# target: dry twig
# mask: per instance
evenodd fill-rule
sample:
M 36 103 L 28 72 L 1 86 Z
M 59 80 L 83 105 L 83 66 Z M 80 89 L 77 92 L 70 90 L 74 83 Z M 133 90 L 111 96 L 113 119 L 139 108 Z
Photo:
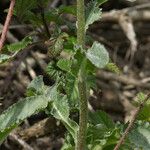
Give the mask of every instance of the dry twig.
M 126 137 L 129 133 L 132 128 L 139 113 L 144 106 L 146 102 L 147 102 L 150 97 L 150 92 L 139 106 L 135 112 L 128 126 L 120 139 L 118 143 L 115 147 L 114 150 L 119 150 L 119 149 L 124 142 L 124 141 Z
M 52 133 L 56 127 L 57 126 L 54 118 L 46 118 L 36 123 L 32 126 L 28 128 L 23 130 L 19 130 L 17 133 L 19 134 L 22 139 L 26 141 L 34 137 L 38 137 L 46 135 Z
M 137 47 L 138 43 L 136 39 L 136 35 L 133 24 L 131 17 L 128 16 L 124 14 L 120 15 L 119 19 L 119 23 L 127 38 L 129 39 L 130 43 L 130 48 L 127 53 L 126 58 L 128 59 L 129 57 L 131 61 L 132 59 L 133 58 L 136 51 L 137 51 Z
M 17 135 L 13 133 L 12 132 L 9 136 L 11 139 L 15 141 L 20 145 L 26 150 L 34 150 L 31 146 L 21 139 L 19 139 Z
M 129 16 L 133 21 L 139 21 L 143 20 L 148 21 L 150 20 L 150 11 L 146 8 L 150 8 L 150 3 L 146 3 L 146 4 L 139 5 L 131 7 L 126 8 L 121 10 L 113 10 L 109 12 L 104 12 L 102 15 L 101 21 L 118 21 L 120 16 L 120 15 L 125 14 Z
M 7 33 L 7 39 L 9 43 L 14 43 L 19 41 L 9 30 Z M 1 23 L 0 25 L 0 30 L 1 32 L 4 27 Z M 10 28 L 9 27 L 9 29 L 10 29 Z
M 127 85 L 132 85 L 136 87 L 142 87 L 140 88 L 150 89 L 150 84 L 146 84 L 141 81 L 142 80 L 136 79 L 135 79 L 126 75 L 118 75 L 110 72 L 100 71 L 99 71 L 97 75 L 97 79 L 109 80 L 113 80 L 119 82 L 120 82 Z
M 6 38 L 6 36 L 9 26 L 13 13 L 13 11 L 15 4 L 15 0 L 11 0 L 10 6 L 8 12 L 4 26 L 4 28 L 3 28 L 1 37 L 0 42 L 0 52 L 3 46 Z

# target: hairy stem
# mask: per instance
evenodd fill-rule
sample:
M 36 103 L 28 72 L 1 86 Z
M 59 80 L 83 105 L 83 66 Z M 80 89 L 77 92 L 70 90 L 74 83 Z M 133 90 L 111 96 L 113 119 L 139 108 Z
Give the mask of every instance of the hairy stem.
M 81 63 L 81 66 L 78 77 L 78 87 L 79 91 L 80 105 L 79 122 L 79 126 L 78 137 L 76 143 L 76 150 L 85 150 L 86 140 L 87 122 L 87 110 L 88 112 L 87 97 L 86 80 L 86 74 L 85 70 L 86 62 L 86 58 L 84 58 Z M 84 0 L 77 0 L 77 39 L 78 45 L 82 47 L 83 49 L 85 46 L 85 13 Z
M 87 117 L 88 109 L 87 98 L 88 100 L 87 95 L 87 91 L 85 79 L 86 77 L 85 70 L 84 70 L 86 63 L 86 59 L 84 59 L 82 63 L 82 68 L 79 73 L 78 82 L 78 87 L 80 99 L 80 109 L 79 118 L 80 116 L 79 121 L 79 128 L 77 141 L 76 146 L 76 150 L 85 150 L 86 140 L 87 123 Z
M 77 0 L 77 39 L 78 45 L 82 46 L 83 47 L 84 47 L 85 41 L 85 13 L 84 0 Z

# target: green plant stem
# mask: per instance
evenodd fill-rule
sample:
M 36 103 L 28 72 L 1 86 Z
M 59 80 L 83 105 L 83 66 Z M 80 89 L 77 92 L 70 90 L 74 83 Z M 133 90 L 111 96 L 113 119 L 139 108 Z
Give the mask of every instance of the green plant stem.
M 86 74 L 85 70 L 86 62 L 87 61 L 86 58 L 84 58 L 81 63 L 81 67 L 79 71 L 78 78 L 78 86 L 80 102 L 79 115 L 79 128 L 78 135 L 75 148 L 77 150 L 85 150 L 86 140 L 87 122 L 87 113 L 88 109 L 87 98 L 86 78 Z M 78 45 L 82 47 L 83 49 L 85 46 L 85 13 L 84 0 L 77 0 L 77 39 Z
M 79 129 L 77 141 L 76 148 L 76 150 L 85 150 L 86 140 L 87 123 L 87 112 L 88 108 L 87 101 L 87 96 L 86 85 L 84 77 L 81 77 L 79 80 L 78 86 L 80 98 L 80 109 L 79 118 L 80 116 L 79 121 Z
M 85 11 L 84 0 L 77 0 L 77 39 L 78 45 L 84 47 L 85 43 Z

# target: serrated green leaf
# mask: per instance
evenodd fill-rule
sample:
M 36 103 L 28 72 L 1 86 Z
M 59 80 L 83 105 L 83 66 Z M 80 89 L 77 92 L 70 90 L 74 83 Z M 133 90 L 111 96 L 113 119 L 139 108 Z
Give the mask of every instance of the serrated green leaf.
M 27 88 L 27 96 L 31 96 L 40 95 L 45 92 L 45 88 L 46 88 L 43 81 L 43 76 L 39 76 L 37 77 L 31 81 L 31 82 Z
M 62 13 L 66 13 L 71 14 L 76 16 L 76 9 L 75 5 L 71 5 L 73 6 L 60 6 L 58 10 L 60 14 L 61 13 L 62 15 Z
M 57 98 L 58 99 L 54 101 L 52 105 L 53 105 L 51 113 L 52 113 L 54 117 L 60 120 L 66 120 L 69 116 L 69 108 L 67 100 L 65 96 L 61 99 L 60 96 Z
M 58 87 L 54 86 L 52 87 L 47 87 L 44 92 L 45 93 L 41 93 L 41 95 L 38 95 L 25 98 L 19 101 L 11 106 L 0 115 L 0 140 L 3 140 L 5 136 L 6 137 L 9 132 L 10 131 L 16 126 L 20 124 L 23 120 L 32 115 L 44 109 L 48 106 L 48 103 L 56 99 L 57 95 L 56 97 L 57 91 L 56 92 L 57 88 Z
M 68 102 L 66 96 L 59 96 L 52 104 L 52 108 L 51 113 L 54 117 L 62 121 L 65 126 L 70 133 L 76 142 L 77 138 L 77 133 L 78 127 L 77 123 L 70 119 L 69 116 L 69 107 Z
M 69 143 L 65 144 L 67 143 L 64 143 L 61 149 L 62 150 L 74 150 L 75 148 Z
M 150 121 L 150 99 L 148 100 L 147 101 L 144 105 L 144 107 L 142 107 L 142 108 L 138 115 L 137 119 L 140 120 Z M 144 92 L 139 92 L 136 97 L 135 99 L 135 103 L 137 106 L 141 104 L 145 99 L 146 98 L 146 94 L 142 93 Z
M 15 126 L 12 126 L 4 131 L 0 131 L 0 146 L 6 138 L 13 129 L 17 127 L 17 125 L 13 125 Z
M 99 5 L 101 5 L 109 0 L 95 0 L 97 1 Z
M 150 121 L 150 105 L 145 105 L 139 113 L 137 119 L 140 120 L 146 121 Z
M 68 34 L 64 32 L 62 33 L 56 38 L 51 38 L 48 42 L 47 40 L 48 52 L 48 56 L 52 58 L 57 58 L 63 50 L 64 42 L 68 37 Z
M 89 113 L 89 118 L 92 124 L 96 125 L 99 124 L 103 124 L 106 128 L 111 129 L 115 127 L 115 125 L 111 118 L 109 117 L 111 116 L 107 116 L 109 115 L 102 111 L 97 111 L 93 113 Z
M 15 104 L 10 107 L 0 115 L 0 136 L 4 136 L 6 134 L 3 134 L 8 132 L 5 132 L 11 128 L 16 124 L 18 125 L 19 124 L 26 118 L 32 115 L 38 111 L 40 111 L 42 109 L 46 108 L 48 103 L 46 97 L 42 96 L 35 96 L 27 98 L 21 100 Z
M 71 54 L 75 53 L 75 51 L 74 47 L 77 42 L 77 41 L 76 37 L 72 36 L 69 36 L 67 40 L 64 44 L 64 51 L 69 53 L 73 53 Z
M 135 148 L 141 149 L 144 150 L 149 150 L 150 148 L 150 126 L 147 127 L 143 125 L 138 125 L 137 127 L 132 130 L 129 134 L 129 140 L 132 141 L 130 142 L 135 144 Z
M 56 81 L 60 79 L 62 75 L 62 71 L 58 68 L 57 67 L 55 63 L 53 62 L 51 62 L 47 65 L 46 70 L 47 74 L 54 80 Z
M 87 132 L 87 141 L 89 141 L 88 144 L 90 141 L 93 146 L 96 140 L 98 140 L 96 141 L 103 139 L 104 137 L 104 136 L 108 130 L 106 129 L 104 125 L 100 124 L 94 125 L 90 124 L 88 127 Z
M 0 54 L 0 64 L 5 62 L 11 58 L 11 56 L 9 55 L 4 54 Z
M 45 12 L 45 18 L 47 21 L 48 22 L 54 22 L 59 25 L 60 24 L 63 22 L 62 18 L 60 17 L 59 10 L 58 11 L 55 7 L 55 9 L 51 9 Z M 41 21 L 42 21 L 42 20 L 41 19 Z
M 21 50 L 28 46 L 28 45 L 32 43 L 32 38 L 30 37 L 26 37 L 21 41 L 16 43 L 10 44 L 5 46 L 5 50 L 6 48 L 9 52 L 13 52 L 13 54 L 12 55 L 2 54 L 0 56 L 0 64 L 5 62 L 9 60 L 15 56 L 16 56 L 17 53 Z
M 37 96 L 34 96 L 25 98 L 19 101 L 10 107 L 0 115 L 0 131 L 2 131 L 10 127 L 15 124 L 18 124 L 26 118 L 35 113 L 36 113 L 36 111 L 40 110 L 46 107 L 49 101 L 51 101 L 50 97 L 46 97 L 46 95 L 41 95 Z M 50 90 L 52 89 L 47 89 Z M 47 92 L 49 92 L 48 90 Z
M 13 52 L 17 52 L 25 48 L 30 44 L 32 43 L 32 38 L 30 36 L 26 36 L 28 37 L 25 37 L 22 41 L 8 45 L 7 46 L 8 51 Z
M 65 140 L 61 149 L 62 150 L 74 150 L 75 148 L 72 136 L 70 134 L 66 134 L 65 139 Z
M 46 73 L 51 77 L 52 77 L 56 74 L 57 70 L 56 70 L 54 62 L 49 62 L 46 68 Z
M 103 45 L 97 42 L 94 42 L 91 48 L 88 49 L 86 53 L 86 56 L 91 62 L 93 64 L 97 67 L 99 68 L 103 68 L 108 64 L 109 60 L 109 55 L 107 51 Z
M 135 99 L 135 103 L 136 101 L 139 105 L 140 104 L 145 100 L 146 96 L 147 95 L 142 92 L 139 92 L 136 97 Z M 150 99 L 148 100 L 147 100 L 146 104 L 150 104 Z
M 27 21 L 28 19 L 28 12 L 37 7 L 37 0 L 31 0 L 33 1 L 29 0 L 17 0 L 15 6 L 14 12 L 17 17 L 22 21 Z
M 96 75 L 96 69 L 94 65 L 88 60 L 87 61 L 86 67 L 87 77 L 86 81 L 87 85 L 87 89 L 89 92 L 91 88 L 94 89 L 96 89 L 97 85 L 96 84 L 96 78 L 95 73 Z
M 66 79 L 67 79 L 66 86 L 65 91 L 66 89 L 67 96 L 69 100 L 69 101 L 71 104 L 74 100 L 74 103 L 76 99 L 77 101 L 78 97 L 78 84 L 76 83 L 78 83 L 76 78 L 72 75 L 71 74 L 67 74 Z
M 93 150 L 95 147 L 95 146 L 99 145 L 102 149 L 102 150 L 113 149 L 115 145 L 116 145 L 118 140 L 118 136 L 117 136 L 119 132 L 119 130 L 115 128 L 109 128 L 111 129 L 106 128 L 106 126 L 102 124 L 92 125 L 91 123 L 90 126 L 88 128 L 87 139 L 87 143 L 89 144 L 88 148 Z
M 96 1 L 93 1 L 89 2 L 89 3 L 86 8 L 86 19 L 85 32 L 89 27 L 89 25 L 93 24 L 93 23 L 101 18 L 101 13 L 102 15 L 101 9 L 99 7 L 97 2 Z
M 57 65 L 61 70 L 69 72 L 71 69 L 72 61 L 67 59 L 60 59 L 57 63 Z
M 143 92 L 139 92 L 136 97 L 135 101 L 139 103 L 143 102 L 143 101 L 146 97 L 146 96 Z
M 82 60 L 83 62 L 84 57 L 81 53 L 80 51 L 77 51 L 74 57 L 74 59 L 72 63 L 71 72 L 75 77 L 77 77 L 80 69 L 81 67 L 82 62 L 81 64 Z
M 106 65 L 106 69 L 108 69 L 108 70 L 113 72 L 117 74 L 120 74 L 121 72 L 118 66 L 114 63 L 111 62 Z

